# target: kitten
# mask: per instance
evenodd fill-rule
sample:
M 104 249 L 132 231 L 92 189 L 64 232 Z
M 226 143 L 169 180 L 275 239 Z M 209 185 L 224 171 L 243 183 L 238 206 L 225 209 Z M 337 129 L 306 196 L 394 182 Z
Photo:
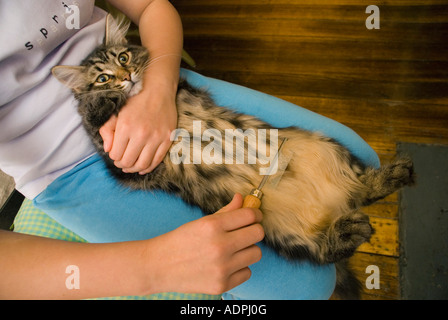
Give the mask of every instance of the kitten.
M 72 89 L 79 104 L 78 109 L 85 127 L 93 142 L 114 176 L 125 185 L 132 188 L 149 190 L 160 189 L 177 195 L 190 204 L 198 206 L 207 214 L 214 213 L 229 202 L 235 193 L 247 194 L 261 182 L 260 171 L 265 165 L 261 156 L 251 163 L 248 159 L 283 138 L 288 138 L 281 153 L 293 155 L 277 186 L 267 184 L 263 190 L 264 195 L 261 207 L 264 217 L 262 222 L 265 232 L 265 242 L 288 259 L 308 259 L 318 264 L 336 263 L 338 275 L 336 293 L 343 298 L 359 298 L 360 284 L 345 265 L 346 259 L 351 256 L 359 245 L 369 240 L 373 231 L 368 216 L 359 211 L 359 207 L 368 205 L 413 182 L 413 166 L 410 160 L 402 159 L 378 169 L 365 167 L 342 146 L 333 140 L 315 132 L 310 132 L 297 128 L 276 129 L 252 116 L 236 113 L 226 108 L 216 105 L 207 93 L 189 86 L 185 80 L 180 81 L 177 95 L 178 127 L 181 134 L 174 138 L 171 148 L 160 165 L 147 175 L 123 173 L 113 162 L 104 151 L 99 129 L 112 115 L 117 115 L 128 97 L 138 93 L 141 88 L 142 75 L 151 60 L 145 48 L 128 44 L 125 38 L 128 24 L 118 23 L 109 16 L 104 44 L 95 49 L 79 66 L 56 66 L 52 71 L 55 77 Z M 218 137 L 225 137 L 226 129 L 240 129 L 244 132 L 266 132 L 266 139 L 258 139 L 255 144 L 247 137 L 243 149 L 236 139 L 232 139 L 233 154 L 243 154 L 244 161 L 237 162 L 235 158 L 226 158 L 222 161 L 203 161 L 199 163 L 184 161 L 191 155 L 198 151 L 211 156 L 206 150 L 212 143 L 215 152 L 227 149 L 229 142 Z M 187 141 L 179 137 L 194 136 L 196 121 L 200 121 L 200 133 L 213 132 L 213 143 L 203 140 L 183 145 Z

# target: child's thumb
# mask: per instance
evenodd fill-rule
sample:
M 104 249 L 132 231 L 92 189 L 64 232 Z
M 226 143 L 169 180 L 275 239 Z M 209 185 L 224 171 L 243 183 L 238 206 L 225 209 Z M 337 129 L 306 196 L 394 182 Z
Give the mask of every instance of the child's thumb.
M 224 212 L 226 212 L 238 209 L 242 207 L 243 203 L 243 198 L 241 194 L 237 193 L 236 193 L 230 203 L 220 209 L 217 213 Z

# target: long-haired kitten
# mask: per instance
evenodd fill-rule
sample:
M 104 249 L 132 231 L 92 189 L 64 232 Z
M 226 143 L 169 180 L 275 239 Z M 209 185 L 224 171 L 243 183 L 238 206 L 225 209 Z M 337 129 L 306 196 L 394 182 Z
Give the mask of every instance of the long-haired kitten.
M 104 44 L 95 49 L 79 66 L 57 66 L 52 70 L 55 77 L 72 89 L 79 104 L 78 109 L 85 127 L 98 151 L 103 157 L 113 175 L 127 187 L 147 190 L 160 189 L 177 195 L 190 204 L 198 206 L 207 214 L 213 213 L 229 202 L 235 193 L 247 194 L 260 183 L 262 171 L 275 151 L 265 152 L 271 145 L 278 146 L 277 142 L 287 138 L 281 154 L 289 154 L 291 158 L 281 178 L 275 186 L 268 183 L 263 190 L 264 195 L 261 207 L 264 217 L 262 222 L 265 232 L 265 242 L 287 259 L 307 259 L 318 264 L 336 263 L 338 276 L 336 291 L 342 298 L 358 298 L 360 289 L 359 283 L 346 266 L 346 259 L 351 256 L 359 245 L 369 240 L 373 231 L 368 216 L 360 212 L 359 207 L 368 205 L 413 182 L 413 166 L 409 159 L 401 159 L 377 169 L 365 166 L 350 154 L 348 150 L 335 141 L 317 132 L 310 132 L 297 128 L 282 128 L 278 130 L 252 116 L 238 113 L 221 106 L 217 106 L 207 93 L 192 87 L 184 80 L 180 81 L 177 95 L 178 129 L 171 148 L 160 165 L 147 175 L 123 173 L 113 162 L 104 151 L 99 129 L 113 115 L 117 115 L 128 97 L 138 93 L 142 86 L 142 74 L 152 60 L 145 48 L 128 44 L 125 36 L 129 24 L 119 23 L 109 16 Z M 208 139 L 194 140 L 194 130 L 210 135 Z M 227 131 L 235 133 L 234 139 L 225 139 Z M 194 154 L 201 154 L 201 161 L 194 161 Z M 226 152 L 231 146 L 234 152 Z M 256 135 L 263 131 L 263 137 Z

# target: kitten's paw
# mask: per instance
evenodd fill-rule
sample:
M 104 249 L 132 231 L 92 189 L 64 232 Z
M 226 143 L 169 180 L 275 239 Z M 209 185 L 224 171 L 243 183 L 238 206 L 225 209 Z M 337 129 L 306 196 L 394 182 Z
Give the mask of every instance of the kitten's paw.
M 329 231 L 329 254 L 328 259 L 332 262 L 338 261 L 344 258 L 350 257 L 361 244 L 370 240 L 370 238 L 374 231 L 369 222 L 369 217 L 363 213 L 358 212 L 340 217 Z
M 412 160 L 408 158 L 400 158 L 392 163 L 385 165 L 378 169 L 368 168 L 364 175 L 360 176 L 360 180 L 366 187 L 366 193 L 361 200 L 362 205 L 366 206 L 393 193 L 394 192 L 405 186 L 414 184 L 415 178 L 414 168 Z
M 407 158 L 402 158 L 397 160 L 393 163 L 386 167 L 385 171 L 386 181 L 388 187 L 395 190 L 407 185 L 411 185 L 415 183 L 415 176 L 413 163 L 411 159 Z

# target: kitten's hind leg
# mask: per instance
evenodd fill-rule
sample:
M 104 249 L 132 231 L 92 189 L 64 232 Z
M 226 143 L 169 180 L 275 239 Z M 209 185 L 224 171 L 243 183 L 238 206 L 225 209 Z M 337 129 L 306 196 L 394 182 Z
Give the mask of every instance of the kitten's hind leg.
M 354 211 L 337 219 L 329 228 L 327 232 L 327 240 L 325 244 L 322 248 L 323 260 L 328 263 L 336 262 L 349 257 L 353 255 L 355 251 L 361 244 L 370 240 L 370 238 L 374 231 L 369 222 L 369 217 L 366 215 L 358 211 Z
M 368 205 L 376 201 L 385 197 L 406 185 L 412 185 L 414 182 L 414 170 L 412 161 L 408 158 L 401 158 L 390 164 L 385 165 L 378 169 L 368 168 L 359 176 L 359 180 L 367 187 L 361 203 L 363 205 Z
M 362 283 L 356 277 L 353 271 L 350 267 L 348 260 L 344 259 L 335 263 L 336 269 L 336 286 L 333 294 L 331 299 L 344 300 L 359 300 L 361 295 L 362 287 Z

